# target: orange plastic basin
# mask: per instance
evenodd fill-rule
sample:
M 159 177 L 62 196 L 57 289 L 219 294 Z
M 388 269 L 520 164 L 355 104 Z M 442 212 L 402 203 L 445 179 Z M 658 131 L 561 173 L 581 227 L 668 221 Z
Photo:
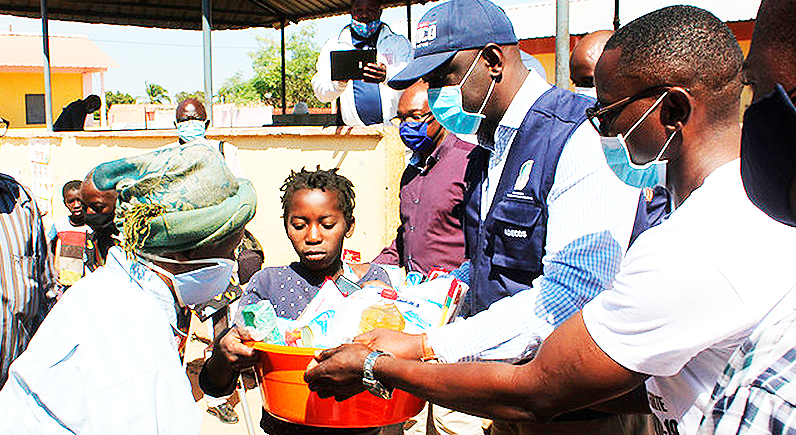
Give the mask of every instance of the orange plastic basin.
M 416 415 L 423 409 L 425 401 L 400 390 L 395 390 L 391 399 L 387 400 L 379 398 L 368 392 L 364 392 L 339 403 L 332 398 L 322 399 L 315 393 L 310 391 L 307 384 L 303 379 L 305 369 L 312 359 L 317 349 L 291 347 L 247 341 L 247 345 L 259 351 L 260 361 L 254 366 L 260 385 L 260 389 L 266 411 L 278 418 L 303 425 L 338 428 L 360 428 L 384 426 L 403 422 Z

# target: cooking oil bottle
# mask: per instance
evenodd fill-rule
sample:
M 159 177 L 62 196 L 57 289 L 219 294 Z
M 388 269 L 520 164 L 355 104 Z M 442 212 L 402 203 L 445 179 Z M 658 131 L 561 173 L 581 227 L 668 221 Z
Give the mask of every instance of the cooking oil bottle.
M 393 302 L 397 299 L 397 292 L 393 289 L 385 289 L 381 291 L 382 301 L 369 306 L 362 311 L 361 319 L 358 332 L 360 334 L 379 328 L 390 329 L 399 331 L 403 331 L 405 324 L 405 319 Z

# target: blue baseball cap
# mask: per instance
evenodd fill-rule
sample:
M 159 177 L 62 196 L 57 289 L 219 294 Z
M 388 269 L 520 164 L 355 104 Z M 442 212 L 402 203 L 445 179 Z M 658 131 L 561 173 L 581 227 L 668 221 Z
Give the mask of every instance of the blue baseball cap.
M 452 58 L 459 50 L 463 50 L 483 47 L 490 43 L 501 45 L 517 44 L 518 40 L 514 32 L 512 24 L 502 8 L 487 0 L 452 0 L 441 4 L 428 11 L 419 21 L 415 36 L 415 48 L 414 59 L 388 82 L 389 87 L 400 90 L 407 88 L 419 79 Z

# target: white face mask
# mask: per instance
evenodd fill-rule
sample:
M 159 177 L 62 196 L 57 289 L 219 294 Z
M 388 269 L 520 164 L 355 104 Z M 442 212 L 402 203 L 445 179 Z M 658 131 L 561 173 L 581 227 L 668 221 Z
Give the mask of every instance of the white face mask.
M 147 267 L 165 276 L 171 280 L 177 301 L 180 306 L 191 306 L 208 301 L 224 291 L 230 285 L 232 276 L 236 265 L 235 261 L 225 258 L 212 258 L 184 261 L 175 260 L 155 255 L 140 253 L 142 257 L 150 261 L 146 262 Z M 206 265 L 206 267 L 174 275 L 151 261 L 156 261 L 173 264 L 190 265 Z

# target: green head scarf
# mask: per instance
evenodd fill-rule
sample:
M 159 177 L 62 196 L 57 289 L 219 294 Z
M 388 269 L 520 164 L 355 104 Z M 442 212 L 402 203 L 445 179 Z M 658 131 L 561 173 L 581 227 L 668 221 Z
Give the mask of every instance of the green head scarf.
M 241 229 L 254 217 L 256 206 L 256 193 L 251 183 L 244 179 L 236 179 L 230 171 L 219 152 L 206 141 L 198 140 L 192 142 L 102 164 L 94 169 L 92 180 L 99 190 L 117 190 L 118 197 L 114 222 L 124 237 L 124 248 L 126 252 L 141 251 L 157 254 L 168 252 L 180 252 L 216 242 Z

